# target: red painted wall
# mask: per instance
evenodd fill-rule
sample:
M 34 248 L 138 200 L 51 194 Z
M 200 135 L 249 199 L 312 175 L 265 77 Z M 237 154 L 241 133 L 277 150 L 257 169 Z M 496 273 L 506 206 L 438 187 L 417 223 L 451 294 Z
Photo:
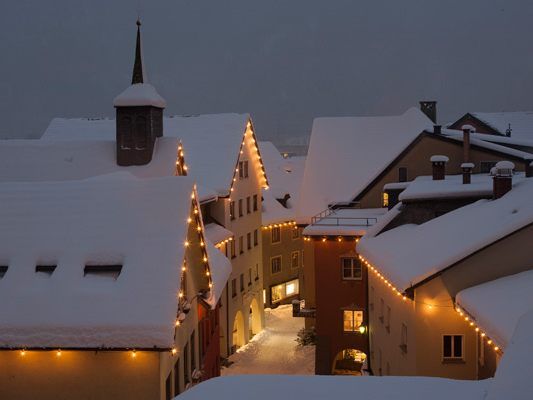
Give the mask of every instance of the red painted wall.
M 204 373 L 201 379 L 203 381 L 215 377 L 220 376 L 220 335 L 219 316 L 220 304 L 217 304 L 217 307 L 213 310 L 202 305 L 198 306 L 198 325 L 200 353 L 202 369 Z
M 356 349 L 368 354 L 368 334 L 352 333 L 344 333 L 343 328 L 343 309 L 360 309 L 364 311 L 364 325 L 368 327 L 367 286 L 367 270 L 363 267 L 363 280 L 342 280 L 341 257 L 355 251 L 355 240 L 346 240 L 341 242 L 330 240 L 325 242 L 319 241 L 314 242 L 315 263 L 314 268 L 316 283 L 316 320 L 315 325 L 317 336 L 317 340 L 315 372 L 319 374 L 327 375 L 332 373 L 333 362 L 340 351 L 347 349 Z

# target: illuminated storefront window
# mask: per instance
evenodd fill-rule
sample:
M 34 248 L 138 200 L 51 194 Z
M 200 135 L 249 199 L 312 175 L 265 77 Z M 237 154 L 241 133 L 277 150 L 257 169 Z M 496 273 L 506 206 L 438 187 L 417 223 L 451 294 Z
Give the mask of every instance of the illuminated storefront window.
M 299 294 L 299 283 L 298 279 L 296 279 L 271 287 L 271 302 L 274 303 L 279 302 L 289 297 L 294 296 Z
M 344 332 L 359 332 L 359 328 L 363 322 L 363 311 L 357 310 L 343 310 L 344 317 L 343 315 L 344 327 Z

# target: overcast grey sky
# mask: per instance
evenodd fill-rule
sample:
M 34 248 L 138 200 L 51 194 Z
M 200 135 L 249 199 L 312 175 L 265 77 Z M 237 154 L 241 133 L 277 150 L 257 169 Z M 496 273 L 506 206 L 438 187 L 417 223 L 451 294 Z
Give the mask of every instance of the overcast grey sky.
M 0 137 L 39 137 L 52 117 L 113 116 L 112 99 L 129 84 L 133 62 L 136 16 L 141 13 L 145 62 L 150 80 L 167 101 L 167 114 L 188 114 L 230 112 L 251 112 L 260 138 L 271 139 L 307 135 L 315 116 L 399 114 L 422 99 L 438 99 L 439 122 L 445 122 L 467 111 L 533 110 L 533 2 L 494 0 L 393 0 L 389 1 L 327 0 L 93 0 L 89 1 L 59 0 L 48 1 L 4 0 L 0 16 L 0 118 Z

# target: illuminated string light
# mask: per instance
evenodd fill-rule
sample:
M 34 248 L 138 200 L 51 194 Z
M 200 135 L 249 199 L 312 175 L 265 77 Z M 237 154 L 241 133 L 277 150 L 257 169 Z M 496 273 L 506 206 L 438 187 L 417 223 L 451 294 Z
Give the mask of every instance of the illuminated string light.
M 465 315 L 463 319 L 467 322 L 470 327 L 473 327 L 475 332 L 480 334 L 480 337 L 483 339 L 487 338 L 487 345 L 492 346 L 494 351 L 496 352 L 500 352 L 501 348 L 495 343 L 494 343 L 493 339 L 488 338 L 485 332 L 483 332 L 481 328 L 475 324 L 475 320 L 466 316 L 466 311 L 465 311 L 458 307 L 454 308 L 461 318 Z

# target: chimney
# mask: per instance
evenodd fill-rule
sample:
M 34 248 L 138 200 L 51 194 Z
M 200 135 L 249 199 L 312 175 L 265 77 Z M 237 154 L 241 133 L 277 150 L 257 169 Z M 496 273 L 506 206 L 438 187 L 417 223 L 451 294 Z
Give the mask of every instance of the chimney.
M 420 110 L 434 123 L 436 123 L 437 119 L 436 101 L 421 101 L 419 102 L 420 106 Z
M 512 181 L 513 171 L 515 167 L 513 163 L 509 161 L 499 161 L 491 171 L 493 175 L 493 199 L 499 199 L 512 189 Z
M 474 167 L 474 164 L 472 163 L 462 163 L 461 165 L 463 181 L 463 184 L 470 184 L 471 182 L 471 174 Z
M 528 159 L 526 160 L 525 161 L 525 177 L 533 177 L 533 159 Z
M 439 135 L 442 133 L 442 126 L 440 125 L 434 125 L 434 134 Z
M 463 160 L 464 164 L 469 162 L 470 148 L 470 133 L 475 131 L 474 127 L 470 125 L 464 125 L 463 127 L 462 125 L 463 137 Z
M 445 178 L 445 166 L 449 159 L 447 156 L 441 155 L 433 155 L 430 159 L 430 160 L 432 164 L 432 172 L 433 180 L 444 180 Z

